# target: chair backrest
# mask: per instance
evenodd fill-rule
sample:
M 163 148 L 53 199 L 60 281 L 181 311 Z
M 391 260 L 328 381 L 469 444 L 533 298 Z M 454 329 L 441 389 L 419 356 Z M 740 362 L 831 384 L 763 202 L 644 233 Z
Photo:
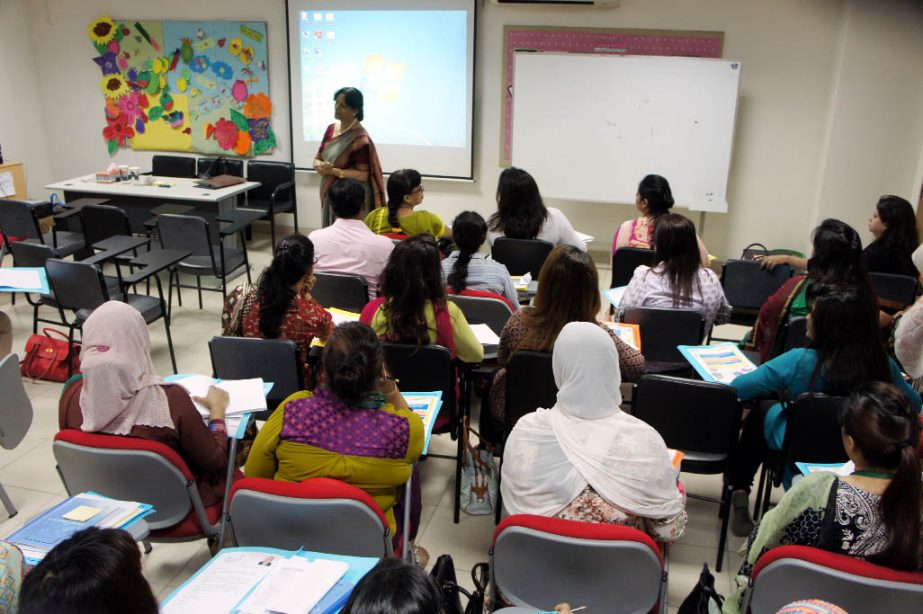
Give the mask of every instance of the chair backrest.
M 194 178 L 196 175 L 196 159 L 192 157 L 165 155 L 154 155 L 152 158 L 152 176 L 169 177 Z
M 443 404 L 438 424 L 443 425 L 438 430 L 445 432 L 446 426 L 454 431 L 457 419 L 456 398 L 456 371 L 448 349 L 437 345 L 419 346 L 407 344 L 382 343 L 385 362 L 391 374 L 400 381 L 400 389 L 404 392 L 417 392 L 442 391 Z
M 487 324 L 495 334 L 500 335 L 507 321 L 513 313 L 508 304 L 501 298 L 467 296 L 455 294 L 449 294 L 448 299 L 456 304 L 461 310 L 469 324 Z
M 10 450 L 16 447 L 22 440 L 30 428 L 33 418 L 33 408 L 24 387 L 20 371 L 19 357 L 13 352 L 0 360 L 0 406 L 0 447 Z
M 337 480 L 326 478 L 312 478 L 299 483 L 294 483 L 258 478 L 245 478 L 235 482 L 231 492 L 230 515 L 233 534 L 238 547 L 271 547 L 289 550 L 299 549 L 343 555 L 381 558 L 392 554 L 389 524 L 386 517 L 370 495 L 358 488 Z
M 554 379 L 551 353 L 520 350 L 514 352 L 506 368 L 506 392 L 504 438 L 509 435 L 519 418 L 540 408 L 551 408 L 556 402 L 558 390 Z
M 190 251 L 192 256 L 210 256 L 214 265 L 214 258 L 210 235 L 209 222 L 204 218 L 196 216 L 170 214 L 157 215 L 158 232 L 160 237 L 162 248 L 167 249 L 176 249 L 186 251 Z
M 184 460 L 172 449 L 162 444 L 138 438 L 86 433 L 78 430 L 63 430 L 56 435 L 53 444 L 53 451 L 59 472 L 69 496 L 89 490 L 111 498 L 152 504 L 157 512 L 145 519 L 152 530 L 169 528 L 182 520 L 190 513 L 192 505 L 190 493 L 196 490 L 194 477 Z
M 324 307 L 334 307 L 352 312 L 359 313 L 368 302 L 368 287 L 364 279 L 360 276 L 325 272 L 315 272 L 316 283 L 310 292 L 315 300 Z
M 810 340 L 807 334 L 807 317 L 803 316 L 791 318 L 785 326 L 785 339 L 783 349 L 783 353 L 793 349 L 807 347 Z
M 725 459 L 737 443 L 742 413 L 742 408 L 734 388 L 721 384 L 661 375 L 644 375 L 635 386 L 632 393 L 632 415 L 652 426 L 663 438 L 668 447 L 686 452 L 692 461 L 696 455 L 720 455 L 709 459 L 713 461 Z M 689 462 L 690 469 L 695 471 L 695 463 Z
M 294 181 L 295 165 L 287 162 L 269 161 L 251 161 L 247 162 L 247 181 L 261 182 L 261 186 L 251 189 L 248 193 L 248 198 L 263 200 L 268 200 L 271 196 L 274 189 L 281 184 Z M 296 190 L 292 189 L 281 195 L 282 201 L 287 202 L 293 198 Z
M 642 307 L 629 309 L 623 314 L 622 322 L 639 325 L 643 352 L 646 360 L 650 362 L 684 362 L 684 358 L 677 348 L 678 345 L 697 345 L 701 343 L 704 335 L 704 319 L 698 311 L 692 310 Z
M 890 302 L 899 307 L 906 307 L 914 302 L 919 285 L 917 279 L 909 276 L 874 272 L 869 272 L 869 280 L 876 295 L 881 300 Z
M 923 574 L 894 570 L 851 557 L 805 546 L 782 546 L 770 550 L 762 555 L 754 567 L 751 578 L 752 585 L 747 596 L 752 614 L 773 614 L 787 604 L 804 599 L 818 599 L 832 603 L 851 613 L 884 611 L 891 612 L 907 612 L 920 611 L 923 600 Z
M 806 393 L 801 395 L 788 407 L 786 431 L 782 451 L 783 460 L 787 463 L 802 462 L 825 463 L 847 462 L 849 458 L 843 446 L 839 418 L 845 398 L 829 396 L 818 393 Z
M 652 266 L 655 264 L 654 259 L 654 251 L 650 249 L 624 247 L 616 250 L 612 255 L 612 276 L 610 284 L 610 288 L 620 287 L 628 285 L 633 276 L 635 270 L 638 266 L 645 265 Z
M 246 379 L 260 377 L 265 381 L 273 382 L 273 386 L 267 397 L 267 406 L 270 411 L 289 395 L 302 389 L 301 361 L 299 359 L 297 346 L 293 341 L 284 339 L 268 339 L 215 336 L 208 342 L 214 376 L 223 379 Z
M 4 200 L 0 207 L 0 230 L 4 237 L 4 242 L 8 242 L 11 237 L 41 240 L 42 236 L 39 227 L 33 208 L 27 203 L 15 200 Z
M 50 287 L 59 306 L 65 309 L 75 311 L 85 309 L 92 310 L 109 300 L 107 286 L 101 269 L 93 264 L 55 259 L 48 259 L 45 264 L 45 268 Z
M 546 241 L 535 239 L 517 239 L 501 237 L 495 240 L 491 250 L 491 255 L 493 259 L 505 265 L 511 275 L 523 275 L 529 272 L 533 279 L 537 279 L 539 272 L 552 249 L 554 245 Z
M 772 294 L 776 292 L 793 274 L 792 268 L 787 265 L 778 265 L 768 270 L 760 266 L 759 262 L 754 260 L 729 260 L 724 266 L 721 277 L 721 281 L 727 301 L 736 309 L 758 310 Z
M 244 161 L 240 159 L 227 158 L 223 157 L 217 158 L 209 158 L 199 157 L 196 163 L 196 176 L 200 178 L 207 178 L 225 174 L 240 177 L 244 177 Z
M 116 235 L 130 236 L 132 234 L 130 221 L 126 212 L 117 206 L 107 205 L 86 205 L 80 209 L 80 217 L 85 243 L 88 246 Z
M 30 267 L 44 267 L 47 259 L 55 257 L 55 251 L 52 246 L 33 242 L 18 241 L 10 245 L 10 250 L 13 256 L 15 266 Z
M 495 531 L 490 565 L 493 585 L 514 605 L 549 611 L 566 596 L 569 603 L 585 605 L 589 612 L 605 612 L 611 614 L 650 612 L 663 596 L 663 563 L 658 547 L 648 535 L 628 526 L 588 523 L 529 515 L 513 515 L 501 522 Z

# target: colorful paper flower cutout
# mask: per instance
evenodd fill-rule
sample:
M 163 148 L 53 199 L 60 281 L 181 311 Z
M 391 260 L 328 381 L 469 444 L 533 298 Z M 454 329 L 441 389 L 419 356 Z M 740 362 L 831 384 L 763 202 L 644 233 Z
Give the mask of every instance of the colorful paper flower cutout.
M 113 20 L 108 16 L 102 16 L 90 23 L 87 30 L 89 36 L 94 43 L 98 45 L 106 45 L 115 37 L 116 31 L 116 26 Z
M 230 79 L 233 75 L 233 71 L 230 65 L 224 62 L 219 61 L 215 62 L 211 65 L 211 69 L 219 78 L 226 79 Z
M 239 155 L 244 156 L 249 152 L 251 145 L 251 137 L 247 132 L 239 130 L 237 140 L 234 146 L 234 151 Z
M 222 149 L 231 149 L 236 145 L 239 131 L 237 126 L 234 122 L 221 118 L 215 123 L 214 130 L 214 138 Z
M 180 111 L 174 111 L 164 116 L 165 121 L 173 128 L 178 128 L 182 126 L 184 121 L 184 114 Z
M 138 92 L 132 91 L 122 96 L 118 99 L 119 117 L 128 125 L 135 123 L 135 120 L 143 114 L 140 104 Z
M 102 132 L 104 138 L 108 141 L 114 141 L 119 145 L 125 145 L 125 141 L 135 136 L 135 131 L 131 126 L 127 126 L 124 120 L 120 117 L 112 120 L 108 120 L 108 125 Z
M 205 72 L 208 68 L 210 64 L 209 59 L 205 56 L 199 55 L 194 57 L 191 63 L 190 67 L 192 71 L 197 73 L 201 73 Z
M 107 98 L 117 99 L 129 91 L 128 85 L 123 77 L 119 74 L 114 74 L 103 77 L 100 83 L 100 87 Z
M 228 44 L 228 49 L 229 53 L 233 56 L 238 56 L 241 50 L 243 44 L 240 38 L 234 37 L 236 38 L 232 38 Z
M 244 65 L 248 65 L 253 61 L 255 54 L 253 47 L 249 46 L 241 49 L 238 58 L 240 62 Z
M 247 99 L 248 95 L 248 88 L 246 83 L 242 80 L 236 80 L 232 87 L 231 92 L 234 99 L 238 102 L 243 102 Z
M 252 141 L 257 142 L 269 138 L 270 130 L 270 120 L 267 118 L 262 118 L 258 119 L 248 119 L 249 131 Z
M 101 67 L 103 75 L 116 74 L 121 73 L 117 63 L 116 53 L 108 52 L 92 59 Z
M 260 92 L 255 94 L 251 94 L 247 99 L 244 105 L 244 114 L 247 118 L 251 119 L 270 118 L 272 109 L 272 103 L 266 94 Z
M 192 47 L 192 43 L 191 39 L 187 38 L 181 38 L 180 56 L 184 64 L 190 64 L 193 58 L 194 52 Z

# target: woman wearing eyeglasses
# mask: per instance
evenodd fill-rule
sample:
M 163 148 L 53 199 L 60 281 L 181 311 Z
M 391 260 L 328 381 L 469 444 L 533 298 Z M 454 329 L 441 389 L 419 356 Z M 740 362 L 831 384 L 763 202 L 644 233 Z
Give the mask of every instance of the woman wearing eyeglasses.
M 437 214 L 424 210 L 415 210 L 424 200 L 424 189 L 420 173 L 412 169 L 402 169 L 392 174 L 389 178 L 387 184 L 388 203 L 386 208 L 373 210 L 365 218 L 366 225 L 376 234 L 405 234 L 409 236 L 420 234 L 428 234 L 437 239 L 452 239 L 452 231 Z

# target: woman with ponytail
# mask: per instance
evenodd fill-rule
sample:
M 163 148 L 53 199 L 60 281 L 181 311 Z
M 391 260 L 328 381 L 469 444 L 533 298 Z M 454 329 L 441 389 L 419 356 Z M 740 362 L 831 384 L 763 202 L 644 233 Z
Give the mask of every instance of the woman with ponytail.
M 387 192 L 388 198 L 387 207 L 373 210 L 365 218 L 365 223 L 375 234 L 404 234 L 409 235 L 428 234 L 437 239 L 452 239 L 452 229 L 447 227 L 439 216 L 431 212 L 423 210 L 415 210 L 424 200 L 424 189 L 420 173 L 412 169 L 402 169 L 391 174 L 387 183 Z
M 765 551 L 780 545 L 805 545 L 866 560 L 879 565 L 906 571 L 921 570 L 921 508 L 921 465 L 914 451 L 921 432 L 916 410 L 902 390 L 884 382 L 871 382 L 861 386 L 846 400 L 840 419 L 844 447 L 856 470 L 845 478 L 829 472 L 813 472 L 798 482 L 784 495 L 778 506 L 767 513 L 749 539 L 747 556 L 737 577 L 737 593 L 725 602 L 724 613 L 736 613 L 754 565 Z
M 381 344 L 371 327 L 358 322 L 348 322 L 334 329 L 323 349 L 321 383 L 313 394 L 306 391 L 292 394 L 277 408 L 260 430 L 253 444 L 245 469 L 245 476 L 297 482 L 316 477 L 328 477 L 351 484 L 366 491 L 378 504 L 386 516 L 396 544 L 402 537 L 402 488 L 410 476 L 414 464 L 422 453 L 424 434 L 422 421 L 407 405 L 384 363 Z M 416 476 L 413 482 L 410 540 L 414 538 L 421 511 L 419 480 Z
M 464 211 L 453 220 L 454 243 L 457 249 L 442 261 L 443 274 L 446 278 L 447 290 L 460 295 L 466 290 L 471 290 L 494 293 L 503 297 L 514 311 L 519 308 L 518 296 L 507 268 L 503 264 L 486 257 L 478 252 L 487 238 L 487 224 L 481 215 L 473 211 Z
M 225 333 L 238 334 L 245 337 L 271 339 L 288 339 L 294 341 L 298 347 L 303 366 L 304 382 L 313 381 L 308 358 L 311 343 L 315 337 L 325 340 L 335 327 L 330 314 L 314 300 L 310 293 L 315 281 L 313 270 L 315 261 L 313 242 L 302 234 L 291 234 L 279 242 L 271 263 L 261 274 L 256 289 L 251 291 L 242 299 L 238 317 L 240 329 L 236 332 L 226 327 Z

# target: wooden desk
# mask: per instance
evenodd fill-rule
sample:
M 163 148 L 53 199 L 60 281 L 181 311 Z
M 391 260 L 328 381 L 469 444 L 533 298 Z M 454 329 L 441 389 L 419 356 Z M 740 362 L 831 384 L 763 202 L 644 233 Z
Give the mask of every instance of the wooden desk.
M 237 208 L 237 197 L 261 184 L 257 182 L 247 182 L 219 189 L 200 188 L 195 185 L 199 180 L 190 178 L 154 177 L 153 181 L 170 185 L 166 187 L 154 185 L 141 185 L 136 182 L 96 183 L 95 174 L 65 180 L 45 186 L 49 190 L 63 192 L 65 202 L 84 197 L 109 199 L 109 204 L 123 208 L 128 215 L 134 232 L 145 233 L 144 222 L 153 217 L 151 210 L 165 203 L 189 205 L 194 209 L 188 213 L 208 219 L 214 242 L 218 239 L 218 225 L 216 218 L 220 212 L 226 212 Z

